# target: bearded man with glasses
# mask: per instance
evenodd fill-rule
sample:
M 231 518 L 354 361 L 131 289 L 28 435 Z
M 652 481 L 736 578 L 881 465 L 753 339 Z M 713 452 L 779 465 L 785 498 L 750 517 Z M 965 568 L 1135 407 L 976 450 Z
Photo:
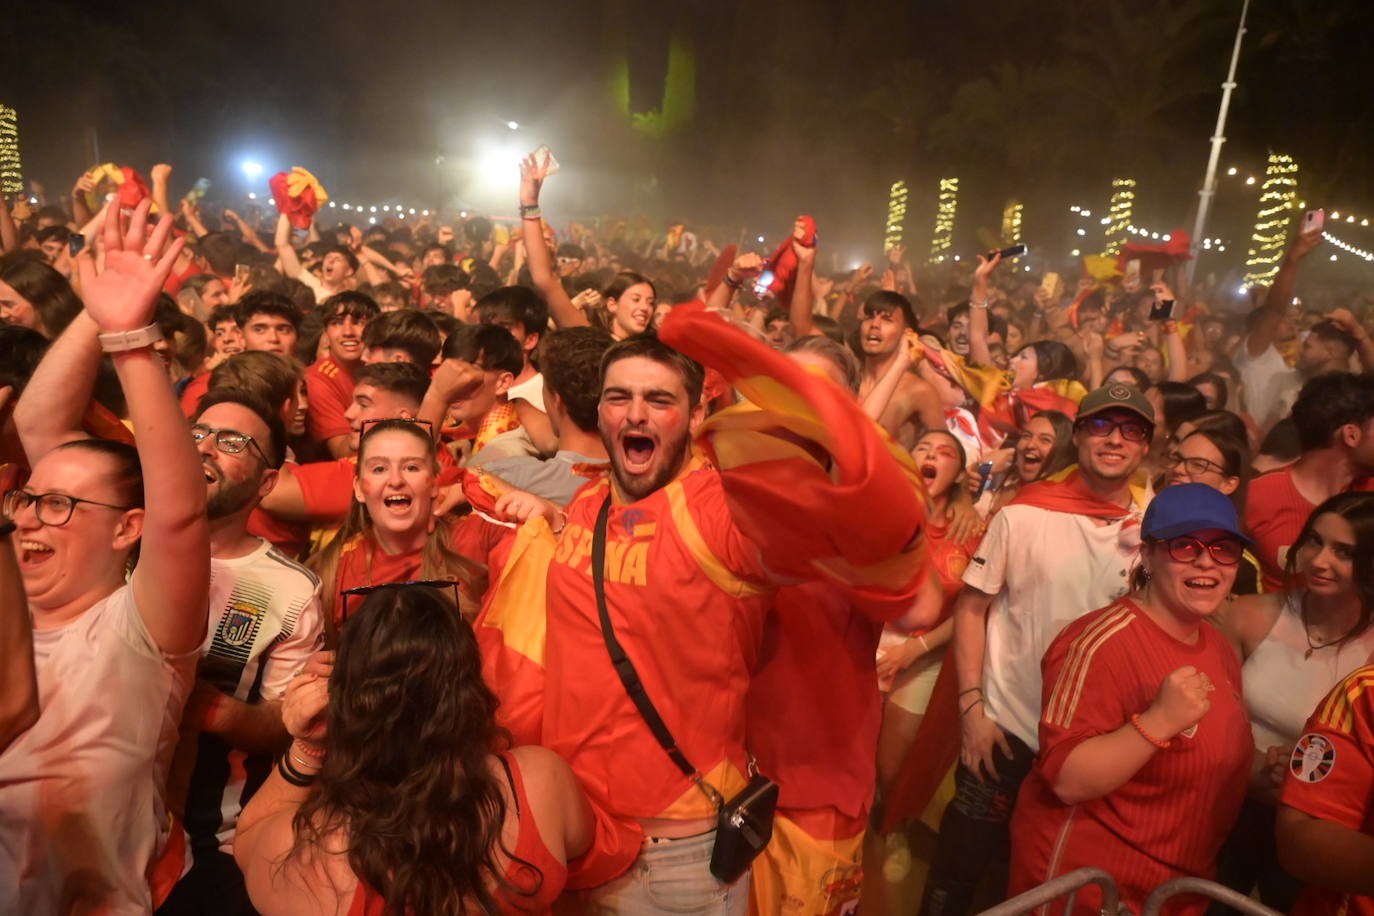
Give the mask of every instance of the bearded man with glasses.
M 921 911 L 929 916 L 970 913 L 978 885 L 986 873 L 1004 874 L 1008 855 L 1008 824 L 1018 791 L 1039 746 L 1037 728 L 1041 704 L 1041 661 L 1048 646 L 1066 625 L 1126 594 L 1140 543 L 1140 521 L 1146 502 L 1145 490 L 1132 484 L 1154 436 L 1155 410 L 1141 392 L 1125 384 L 1112 383 L 1091 392 L 1080 403 L 1073 433 L 1078 463 L 1048 479 L 1025 485 L 1015 500 L 996 515 L 964 575 L 965 586 L 954 607 L 954 655 L 959 691 L 961 751 L 956 773 L 956 795 L 946 809 Z

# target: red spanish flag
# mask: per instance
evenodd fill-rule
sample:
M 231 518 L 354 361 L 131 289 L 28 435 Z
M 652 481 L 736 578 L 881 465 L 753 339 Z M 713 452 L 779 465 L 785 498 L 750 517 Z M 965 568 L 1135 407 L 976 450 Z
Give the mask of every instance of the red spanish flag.
M 776 575 L 804 581 L 823 580 L 843 587 L 887 593 L 905 590 L 927 573 L 923 531 L 928 498 L 912 457 L 864 414 L 850 393 L 701 308 L 682 307 L 671 312 L 660 334 L 664 342 L 715 369 L 748 400 L 715 415 L 699 430 L 698 443 L 720 473 L 735 524 L 761 547 L 765 564 Z

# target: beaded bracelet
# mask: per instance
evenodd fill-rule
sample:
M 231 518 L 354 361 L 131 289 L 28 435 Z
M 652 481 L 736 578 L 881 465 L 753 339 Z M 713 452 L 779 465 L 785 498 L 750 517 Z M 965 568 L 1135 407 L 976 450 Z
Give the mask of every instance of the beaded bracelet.
M 1141 723 L 1139 714 L 1132 714 L 1130 721 L 1133 726 L 1139 733 L 1143 737 L 1157 748 L 1164 749 L 1170 748 L 1172 740 L 1161 740 L 1148 733 Z
M 302 739 L 298 738 L 293 741 L 293 747 L 298 748 L 304 756 L 318 760 L 324 757 L 324 752 L 323 748 L 313 748 L 306 742 Z

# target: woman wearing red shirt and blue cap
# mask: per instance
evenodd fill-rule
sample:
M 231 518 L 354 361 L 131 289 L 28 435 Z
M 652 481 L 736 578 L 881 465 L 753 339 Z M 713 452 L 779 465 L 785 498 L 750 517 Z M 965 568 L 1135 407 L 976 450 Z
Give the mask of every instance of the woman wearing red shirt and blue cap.
M 1251 751 L 1249 724 L 1242 699 L 1239 661 L 1221 633 L 1205 622 L 1228 597 L 1247 538 L 1242 532 L 1232 502 L 1205 484 L 1180 484 L 1158 493 L 1143 516 L 1141 560 L 1129 595 L 1070 624 L 1052 643 L 1042 663 L 1044 691 L 1038 758 L 1020 793 L 1012 823 L 1013 848 L 1010 893 L 1016 894 L 1087 864 L 1104 868 L 1118 881 L 1123 905 L 1138 912 L 1152 888 L 1181 875 L 1211 877 L 1217 852 L 1236 817 L 1245 791 Z M 1208 905 L 1202 898 L 1178 897 L 1168 908 L 1170 914 L 1201 914 Z M 1098 914 L 1101 897 L 1093 887 L 1079 893 L 1073 913 Z

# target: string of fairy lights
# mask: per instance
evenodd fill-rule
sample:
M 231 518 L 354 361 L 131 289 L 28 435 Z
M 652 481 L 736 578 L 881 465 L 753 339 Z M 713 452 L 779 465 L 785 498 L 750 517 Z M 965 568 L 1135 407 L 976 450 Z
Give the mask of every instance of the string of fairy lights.
M 1127 227 L 1131 225 L 1135 195 L 1136 180 L 1132 178 L 1118 178 L 1112 180 L 1112 192 L 1107 215 L 1104 219 L 1106 223 L 1103 254 L 1111 256 L 1119 254 L 1127 239 Z
M 898 180 L 893 183 L 890 189 L 888 209 L 884 240 L 884 251 L 886 252 L 901 244 L 903 240 L 909 188 L 904 180 Z
M 1297 164 L 1289 154 L 1270 153 L 1259 203 L 1259 209 L 1246 264 L 1247 270 L 1242 282 L 1243 287 L 1267 283 L 1277 274 L 1288 240 L 1288 228 L 1291 221 L 1290 211 L 1297 202 Z
M 1269 154 L 1256 219 L 1247 256 L 1244 286 L 1267 282 L 1276 274 L 1288 241 L 1293 209 L 1307 206 L 1297 199 L 1298 164 L 1288 153 Z M 1136 179 L 1118 178 L 1112 180 L 1112 192 L 1107 214 L 1098 221 L 1104 228 L 1104 254 L 1117 255 L 1132 235 L 1169 242 L 1172 234 L 1149 230 L 1132 222 Z M 17 110 L 0 103 L 0 194 L 17 195 L 25 192 L 19 142 Z M 952 246 L 959 187 L 958 177 L 940 178 L 936 217 L 931 247 L 931 264 L 945 261 Z M 891 184 L 883 239 L 885 251 L 903 242 L 910 190 L 904 179 Z M 328 201 L 328 207 L 366 215 L 370 223 L 392 217 L 429 216 L 431 211 L 397 204 L 361 205 Z M 1002 236 L 1007 244 L 1019 244 L 1023 238 L 1024 203 L 1011 199 L 1002 210 Z M 1322 237 L 1339 250 L 1368 262 L 1374 262 L 1374 252 L 1343 240 L 1327 229 Z M 1371 216 L 1333 209 L 1327 216 L 1327 225 L 1342 223 L 1349 226 L 1370 227 Z M 1203 238 L 1199 243 L 1202 250 L 1225 252 L 1224 240 L 1219 238 Z M 1092 210 L 1075 204 L 1069 210 L 1083 218 L 1091 218 Z M 1239 172 L 1234 165 L 1225 173 L 1234 178 Z M 1244 184 L 1254 186 L 1257 177 L 1249 175 Z M 1087 229 L 1078 227 L 1075 234 L 1086 238 Z M 1070 254 L 1080 256 L 1082 248 L 1074 248 Z
M 1010 200 L 1004 208 L 1002 222 L 1002 238 L 1004 243 L 1009 246 L 1021 243 L 1022 239 L 1022 225 L 1024 206 L 1022 202 L 1015 200 Z
M 945 260 L 947 251 L 951 249 L 957 204 L 959 181 L 958 177 L 940 178 L 935 227 L 932 239 L 930 258 L 932 263 L 939 263 Z
M 0 194 L 23 194 L 24 186 L 18 138 L 18 117 L 16 109 L 0 104 Z

